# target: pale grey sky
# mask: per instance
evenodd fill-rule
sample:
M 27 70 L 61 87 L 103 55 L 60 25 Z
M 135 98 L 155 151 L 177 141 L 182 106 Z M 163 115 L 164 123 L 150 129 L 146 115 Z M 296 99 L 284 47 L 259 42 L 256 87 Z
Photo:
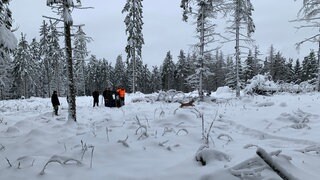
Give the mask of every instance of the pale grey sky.
M 142 50 L 143 58 L 143 62 L 148 64 L 149 66 L 160 65 L 165 57 L 167 51 L 171 51 L 175 62 L 181 48 L 186 52 L 191 50 L 190 45 L 196 43 L 195 34 L 195 27 L 190 23 L 183 22 L 181 16 L 182 11 L 179 6 L 181 0 L 143 0 L 143 10 L 144 22 L 143 31 L 145 43 Z M 303 46 L 299 54 L 296 50 L 294 44 L 303 39 L 317 33 L 317 29 L 307 31 L 303 30 L 298 31 L 294 28 L 295 24 L 288 21 L 295 19 L 298 11 L 301 6 L 301 0 L 297 2 L 293 0 L 251 0 L 255 9 L 253 17 L 256 27 L 256 31 L 253 36 L 262 54 L 267 54 L 272 43 L 277 50 L 281 51 L 285 57 L 301 58 L 308 54 L 310 49 L 317 49 L 317 45 L 308 43 Z M 121 12 L 126 0 L 81 0 L 84 6 L 94 7 L 94 9 L 78 10 L 73 13 L 73 18 L 76 24 L 85 24 L 84 31 L 95 40 L 88 45 L 90 52 L 100 58 L 105 58 L 114 64 L 116 57 L 121 53 L 124 59 L 127 57 L 124 51 L 126 44 L 125 26 L 123 22 L 124 16 Z M 27 39 L 31 40 L 35 36 L 39 41 L 39 29 L 43 19 L 42 15 L 54 15 L 50 8 L 46 7 L 46 0 L 32 0 L 32 2 L 24 0 L 14 0 L 10 2 L 10 7 L 13 12 L 14 26 L 19 26 L 16 36 L 19 40 L 21 32 L 27 34 Z M 225 54 L 234 54 L 234 44 L 224 45 L 223 50 Z M 214 44 L 211 46 L 218 46 Z

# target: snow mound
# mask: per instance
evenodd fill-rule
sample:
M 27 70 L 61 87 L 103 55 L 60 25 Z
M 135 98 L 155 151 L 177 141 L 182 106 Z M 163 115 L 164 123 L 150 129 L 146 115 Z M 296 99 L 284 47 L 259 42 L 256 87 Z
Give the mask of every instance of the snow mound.
M 12 127 L 8 127 L 6 131 L 6 133 L 13 134 L 21 133 L 20 132 L 20 131 L 17 127 L 11 126 Z

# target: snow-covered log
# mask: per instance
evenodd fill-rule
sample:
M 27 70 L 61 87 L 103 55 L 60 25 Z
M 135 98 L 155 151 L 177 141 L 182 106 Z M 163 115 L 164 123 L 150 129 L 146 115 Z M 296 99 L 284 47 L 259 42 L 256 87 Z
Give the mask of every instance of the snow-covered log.
M 256 152 L 258 156 L 268 164 L 274 172 L 275 172 L 284 180 L 298 180 L 294 177 L 283 168 L 277 163 L 273 160 L 273 159 L 264 149 L 260 148 L 258 148 Z

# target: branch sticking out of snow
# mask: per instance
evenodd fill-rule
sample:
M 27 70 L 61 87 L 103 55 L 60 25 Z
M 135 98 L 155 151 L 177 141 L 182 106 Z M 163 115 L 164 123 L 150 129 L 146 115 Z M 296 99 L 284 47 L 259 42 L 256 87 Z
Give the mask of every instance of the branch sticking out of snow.
M 181 135 L 179 134 L 182 130 L 183 133 L 184 131 L 186 135 L 189 133 L 187 129 L 183 128 L 181 129 L 179 129 L 176 134 L 177 135 Z
M 117 142 L 122 144 L 126 147 L 129 148 L 129 144 L 126 142 L 128 139 L 128 134 L 127 137 L 123 140 L 118 140 Z
M 9 160 L 8 158 L 5 158 L 7 162 L 9 165 L 9 167 L 12 167 L 12 165 Z
M 311 152 L 315 152 L 316 154 L 320 154 L 320 145 L 312 145 L 314 146 L 310 146 L 305 148 L 301 150 L 297 150 L 300 152 L 304 153 Z
M 226 137 L 228 142 L 233 141 L 233 138 L 227 134 L 220 134 L 217 138 L 222 140 L 224 136 L 225 137 Z
M 81 165 L 82 163 L 78 160 L 71 158 L 62 156 L 54 155 L 54 157 L 53 155 L 45 165 L 42 170 L 41 169 L 40 175 L 44 175 L 45 173 L 45 169 L 48 165 L 49 164 L 53 162 L 56 162 L 60 164 L 61 165 L 65 165 L 69 162 L 71 161 L 76 162 L 77 165 Z
M 273 160 L 273 159 L 264 149 L 260 148 L 258 148 L 257 152 L 256 150 L 257 155 L 269 165 L 273 171 L 274 171 L 284 180 L 298 180 L 290 174 L 283 168 L 277 163 Z
M 248 159 L 230 168 L 230 173 L 235 176 L 243 178 L 248 177 L 260 177 L 261 172 L 267 168 L 267 166 L 263 160 L 261 158 L 257 157 L 253 157 L 253 158 Z M 280 150 L 269 153 L 271 154 L 269 155 L 272 156 L 278 156 L 281 152 Z
M 198 161 L 204 166 L 213 161 L 225 161 L 229 162 L 230 160 L 230 156 L 222 152 L 212 149 L 204 148 L 196 153 L 196 158 L 195 156 L 196 161 Z

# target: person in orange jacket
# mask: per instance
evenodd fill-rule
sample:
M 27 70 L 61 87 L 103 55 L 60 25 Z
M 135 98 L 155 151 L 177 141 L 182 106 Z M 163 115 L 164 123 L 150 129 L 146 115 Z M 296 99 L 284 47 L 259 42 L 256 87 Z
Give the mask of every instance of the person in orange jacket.
M 125 105 L 125 93 L 126 93 L 124 88 L 119 88 L 118 87 L 117 92 L 119 96 L 120 102 L 120 107 L 124 105 Z

